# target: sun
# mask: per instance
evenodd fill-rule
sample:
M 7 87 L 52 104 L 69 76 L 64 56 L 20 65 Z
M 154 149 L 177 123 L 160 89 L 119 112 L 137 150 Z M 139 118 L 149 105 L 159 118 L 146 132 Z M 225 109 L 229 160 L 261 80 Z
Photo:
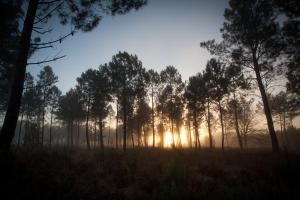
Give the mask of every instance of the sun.
M 172 133 L 170 131 L 166 131 L 168 132 L 165 132 L 164 137 L 164 147 L 171 147 L 172 145 Z

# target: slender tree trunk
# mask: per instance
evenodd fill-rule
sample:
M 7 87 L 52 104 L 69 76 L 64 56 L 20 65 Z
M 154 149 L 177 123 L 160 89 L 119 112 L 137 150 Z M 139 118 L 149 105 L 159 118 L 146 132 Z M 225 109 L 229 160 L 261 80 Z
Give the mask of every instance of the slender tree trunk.
M 97 119 L 95 116 L 94 129 L 94 139 L 93 144 L 95 150 L 97 146 Z
M 109 117 L 109 121 L 108 134 L 107 144 L 110 145 L 111 129 L 110 127 L 111 125 L 111 114 Z
M 103 134 L 103 123 L 102 118 L 101 116 L 100 123 L 100 128 L 99 126 L 100 130 L 100 145 L 101 149 L 104 149 L 104 145 Z
M 257 59 L 255 55 L 255 53 L 253 53 L 253 60 L 255 75 L 256 73 L 256 78 L 261 95 L 264 107 L 264 110 L 267 121 L 268 128 L 271 139 L 273 152 L 278 152 L 280 151 L 278 142 L 275 131 L 273 121 L 271 112 L 269 104 L 265 90 L 260 73 L 259 67 Z
M 53 106 L 51 110 L 50 124 L 50 128 L 49 133 L 50 136 L 49 143 L 50 148 L 52 144 L 52 129 L 53 115 Z
M 10 95 L 7 109 L 0 136 L 0 151 L 5 153 L 9 152 L 11 143 L 14 136 L 19 113 L 22 95 L 25 75 L 26 69 L 27 60 L 30 48 L 30 43 L 33 26 L 34 21 L 38 5 L 39 0 L 30 0 L 27 11 L 19 44 L 18 51 L 16 58 L 16 61 L 13 74 L 12 83 L 10 90 Z
M 70 121 L 68 122 L 67 131 L 67 147 L 70 147 Z
M 144 139 L 144 146 L 147 147 L 148 147 L 147 136 L 144 126 L 142 126 L 143 133 Z
M 141 129 L 139 121 L 139 119 L 137 119 L 137 130 L 138 134 L 137 132 L 138 138 L 138 147 L 142 146 L 141 145 L 141 136 L 140 138 L 141 134 Z
M 198 128 L 199 129 L 198 125 L 197 114 L 195 110 L 193 112 L 194 130 L 195 128 L 195 139 L 196 139 L 195 143 L 195 147 L 197 148 L 201 148 L 201 145 L 199 137 L 199 132 Z
M 283 115 L 283 126 L 284 134 L 286 141 L 286 147 L 289 147 L 289 142 L 287 134 L 286 123 L 286 113 L 284 110 Z
M 127 108 L 126 101 L 125 97 L 126 98 L 124 94 L 123 96 L 123 151 L 126 151 L 126 146 L 127 130 Z
M 43 102 L 42 115 L 42 139 L 41 143 L 42 142 L 41 144 L 43 147 L 44 143 L 44 129 L 45 115 L 46 100 L 46 97 L 45 92 L 46 88 L 44 84 L 43 98 Z
M 71 130 L 70 135 L 71 143 L 71 147 L 72 149 L 74 144 L 73 141 L 73 128 L 74 124 L 73 123 L 73 118 L 71 121 Z
M 171 121 L 171 125 L 172 139 L 172 147 L 175 148 L 175 141 L 174 130 L 173 115 L 174 114 L 173 107 L 173 97 L 172 95 L 171 102 L 171 116 L 170 114 Z
M 21 133 L 22 129 L 23 119 L 24 111 L 22 111 L 20 124 L 19 127 L 18 141 L 18 142 L 17 146 L 20 147 Z
M 79 147 L 79 137 L 80 129 L 79 120 L 77 123 L 77 147 Z
M 223 111 L 221 106 L 221 102 L 219 100 L 218 102 L 219 106 L 220 118 L 221 125 L 222 137 L 222 150 L 224 153 L 224 138 L 225 140 L 224 135 L 224 130 L 223 115 Z
M 134 149 L 135 145 L 134 140 L 134 136 L 132 130 L 130 131 L 131 133 L 132 146 Z
M 208 99 L 207 106 L 207 122 L 208 130 L 209 138 L 209 142 L 210 148 L 213 148 L 213 143 L 211 129 L 211 119 L 210 106 L 210 102 Z
M 241 150 L 243 150 L 243 144 L 239 129 L 238 119 L 237 106 L 236 97 L 235 92 L 233 92 L 234 100 L 234 110 L 235 122 L 235 126 L 237 137 L 239 144 Z
M 155 132 L 154 117 L 154 102 L 153 95 L 154 97 L 153 84 L 152 86 L 152 105 L 151 109 L 152 117 L 152 133 L 153 137 L 152 135 L 153 139 L 153 148 L 155 148 Z
M 188 122 L 188 127 L 189 141 L 189 145 L 191 149 L 192 147 L 192 138 L 191 129 L 190 120 L 190 116 L 188 113 L 188 119 L 187 124 Z
M 118 117 L 119 112 L 118 107 L 118 102 L 117 100 L 117 105 L 116 112 L 117 116 L 116 114 L 116 149 L 118 149 L 118 123 L 119 115 Z
M 182 143 L 180 133 L 180 129 L 177 123 L 176 126 L 178 138 L 178 145 L 181 149 L 182 146 Z
M 90 108 L 90 95 L 88 98 L 87 112 L 86 121 L 86 138 L 88 150 L 91 150 L 89 138 L 89 129 L 88 125 L 89 127 L 89 122 Z

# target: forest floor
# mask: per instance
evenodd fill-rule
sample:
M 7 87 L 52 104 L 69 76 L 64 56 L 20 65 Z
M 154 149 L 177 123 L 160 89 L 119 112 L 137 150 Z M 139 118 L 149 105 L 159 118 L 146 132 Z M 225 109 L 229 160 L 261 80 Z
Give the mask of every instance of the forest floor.
M 224 154 L 220 151 L 198 150 L 187 149 L 183 150 L 159 149 L 129 149 L 126 153 L 111 149 L 90 151 L 84 150 L 54 149 L 16 150 L 16 148 L 8 158 L 1 157 L 0 162 L 1 169 L 0 190 L 0 199 L 50 199 L 54 200 L 59 199 L 125 199 L 132 200 L 139 199 L 143 200 L 150 199 L 272 199 L 300 199 L 300 155 L 283 153 L 275 155 L 267 151 L 247 151 L 242 153 L 237 150 L 227 150 Z

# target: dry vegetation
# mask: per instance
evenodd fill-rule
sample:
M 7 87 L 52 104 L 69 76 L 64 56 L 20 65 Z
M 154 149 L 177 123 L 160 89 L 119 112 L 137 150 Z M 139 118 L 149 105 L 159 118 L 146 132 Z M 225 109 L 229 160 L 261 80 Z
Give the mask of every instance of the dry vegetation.
M 266 151 L 249 151 L 241 153 L 235 150 L 227 150 L 227 152 L 203 150 L 173 150 L 129 149 L 126 153 L 114 150 L 94 151 L 62 149 L 52 150 L 43 148 L 32 150 L 14 150 L 10 158 L 1 159 L 1 168 L 7 172 L 1 179 L 2 196 L 11 199 L 133 199 L 264 199 L 299 199 L 300 195 L 298 183 L 300 176 L 300 154 L 283 154 L 276 155 Z

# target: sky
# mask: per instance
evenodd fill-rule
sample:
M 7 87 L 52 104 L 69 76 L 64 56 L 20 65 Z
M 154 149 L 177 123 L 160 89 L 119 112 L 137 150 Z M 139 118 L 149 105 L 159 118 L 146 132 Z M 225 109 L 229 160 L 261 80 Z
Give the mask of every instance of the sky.
M 121 51 L 126 51 L 131 54 L 136 54 L 143 64 L 146 69 L 154 69 L 159 72 L 167 66 L 172 65 L 178 69 L 182 76 L 183 80 L 187 80 L 191 76 L 203 70 L 210 56 L 208 52 L 200 47 L 200 42 L 212 39 L 220 40 L 221 36 L 220 29 L 224 21 L 223 13 L 228 4 L 228 0 L 148 0 L 148 4 L 137 11 L 132 11 L 125 15 L 113 16 L 105 16 L 100 23 L 92 32 L 84 33 L 78 32 L 73 37 L 69 37 L 60 44 L 51 49 L 41 50 L 31 57 L 29 62 L 35 62 L 49 58 L 50 59 L 57 55 L 66 55 L 66 57 L 57 61 L 49 63 L 59 80 L 57 85 L 64 93 L 76 85 L 76 79 L 83 72 L 90 68 L 97 69 L 99 65 L 109 62 L 114 55 Z M 54 21 L 45 25 L 55 29 L 46 36 L 42 37 L 43 41 L 50 41 L 66 34 L 70 32 L 71 26 L 59 27 Z M 41 65 L 29 65 L 27 70 L 35 76 L 46 64 Z

